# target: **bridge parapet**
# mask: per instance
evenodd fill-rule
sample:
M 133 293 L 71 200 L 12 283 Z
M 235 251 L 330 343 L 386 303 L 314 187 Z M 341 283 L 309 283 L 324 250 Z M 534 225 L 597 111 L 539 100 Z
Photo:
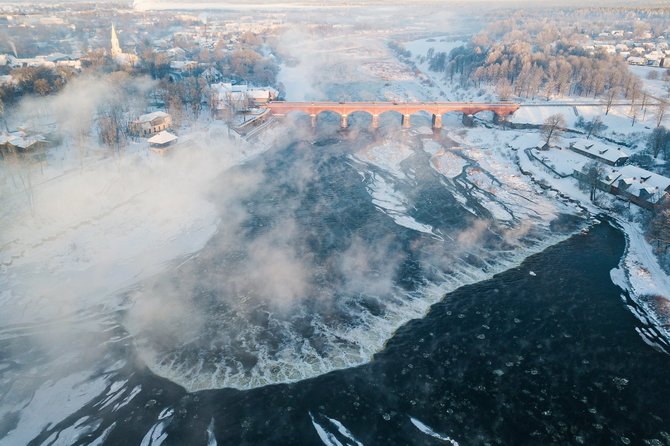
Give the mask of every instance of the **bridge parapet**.
M 410 116 L 418 112 L 426 112 L 433 115 L 433 128 L 441 128 L 443 115 L 450 112 L 460 112 L 472 116 L 483 111 L 491 111 L 499 118 L 508 116 L 520 108 L 520 104 L 507 102 L 493 103 L 457 102 L 292 102 L 278 101 L 276 102 L 269 102 L 263 106 L 267 108 L 275 115 L 285 115 L 290 112 L 299 111 L 310 115 L 312 124 L 316 126 L 316 117 L 323 112 L 329 111 L 339 114 L 341 119 L 341 126 L 344 128 L 348 126 L 348 115 L 357 112 L 365 112 L 371 115 L 373 128 L 377 128 L 379 124 L 379 116 L 386 112 L 393 111 L 401 114 L 403 127 L 410 127 Z

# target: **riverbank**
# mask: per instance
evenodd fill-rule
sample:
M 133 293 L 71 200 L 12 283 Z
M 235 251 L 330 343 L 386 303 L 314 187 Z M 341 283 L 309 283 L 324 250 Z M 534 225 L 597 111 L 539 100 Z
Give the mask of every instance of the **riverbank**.
M 612 281 L 629 294 L 632 299 L 644 310 L 644 314 L 632 313 L 655 326 L 666 337 L 660 346 L 657 341 L 649 340 L 643 333 L 639 334 L 651 345 L 668 353 L 667 343 L 670 338 L 669 322 L 670 318 L 670 277 L 661 267 L 652 247 L 644 236 L 644 228 L 639 221 L 640 215 L 648 211 L 631 206 L 630 211 L 626 217 L 615 211 L 616 197 L 600 194 L 600 206 L 591 202 L 587 192 L 581 190 L 573 177 L 560 177 L 525 151 L 525 147 L 513 147 L 517 152 L 517 163 L 520 169 L 538 183 L 571 200 L 583 209 L 595 216 L 605 213 L 612 220 L 613 224 L 625 234 L 626 247 L 618 269 L 612 270 Z

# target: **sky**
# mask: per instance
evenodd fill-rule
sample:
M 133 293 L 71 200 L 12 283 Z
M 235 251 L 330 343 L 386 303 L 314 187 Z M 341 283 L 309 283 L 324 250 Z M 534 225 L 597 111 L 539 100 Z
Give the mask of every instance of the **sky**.
M 159 8 L 174 7 L 186 8 L 193 7 L 197 8 L 217 6 L 226 8 L 247 7 L 255 5 L 270 5 L 294 8 L 307 5 L 325 7 L 379 5 L 386 5 L 391 3 L 402 4 L 437 4 L 441 3 L 445 5 L 463 3 L 467 4 L 476 3 L 486 3 L 494 5 L 513 4 L 532 4 L 537 6 L 550 4 L 563 5 L 590 6 L 615 5 L 643 5 L 668 6 L 668 0 L 551 0 L 539 2 L 535 0 L 408 0 L 301 0 L 297 1 L 289 0 L 253 0 L 249 2 L 209 0 L 80 0 L 0 0 L 0 4 L 31 4 L 52 5 L 56 3 L 109 3 L 151 5 Z

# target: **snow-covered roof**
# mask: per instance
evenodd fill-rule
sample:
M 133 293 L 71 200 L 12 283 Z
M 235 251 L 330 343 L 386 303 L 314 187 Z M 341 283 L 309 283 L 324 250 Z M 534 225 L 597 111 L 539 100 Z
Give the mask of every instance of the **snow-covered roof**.
M 232 91 L 232 85 L 231 83 L 223 82 L 219 82 L 221 83 L 216 83 L 211 85 L 211 88 L 216 91 L 221 93 L 224 92 L 228 91 Z
M 46 56 L 45 59 L 54 62 L 56 62 L 60 60 L 71 60 L 76 59 L 76 58 L 68 54 L 61 53 L 59 52 L 55 52 L 57 53 L 52 53 Z
M 201 75 L 201 76 L 210 75 L 222 75 L 220 71 L 217 68 L 210 66 L 206 68 Z
M 272 97 L 276 97 L 278 95 L 278 91 L 273 88 L 269 87 L 267 88 L 252 88 L 247 90 L 247 94 L 254 99 L 267 99 Z
M 197 66 L 197 62 L 193 61 L 171 61 L 170 63 L 170 67 L 171 69 L 180 70 L 186 70 L 191 69 Z
M 610 184 L 615 186 L 619 186 L 620 182 L 624 182 L 626 192 L 639 197 L 651 196 L 654 199 L 649 202 L 655 202 L 662 197 L 665 191 L 670 190 L 670 178 L 666 177 L 636 166 L 627 165 L 622 167 L 614 168 L 608 177 L 613 179 Z
M 573 148 L 601 159 L 614 163 L 622 159 L 626 159 L 630 156 L 619 148 L 608 145 L 598 141 L 590 140 L 582 138 L 570 141 L 570 144 Z
M 629 57 L 628 56 L 627 62 L 630 64 L 646 64 L 646 60 L 644 57 L 640 57 L 633 56 Z
M 166 144 L 174 141 L 178 139 L 177 136 L 167 131 L 161 131 L 147 140 L 151 144 Z
M 150 122 L 158 118 L 165 118 L 169 116 L 168 114 L 162 111 L 158 111 L 154 112 L 142 115 L 137 119 L 137 121 L 142 122 Z
M 16 132 L 8 133 L 4 133 L 0 134 L 0 144 L 6 144 L 8 143 L 18 148 L 23 149 L 29 148 L 36 143 L 46 141 L 43 135 L 35 134 L 37 135 L 28 136 L 22 131 L 18 131 Z

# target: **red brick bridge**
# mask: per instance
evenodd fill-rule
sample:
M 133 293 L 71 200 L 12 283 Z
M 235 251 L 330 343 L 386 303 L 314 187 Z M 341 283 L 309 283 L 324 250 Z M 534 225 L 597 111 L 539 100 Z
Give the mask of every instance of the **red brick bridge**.
M 471 122 L 475 114 L 484 111 L 493 112 L 496 120 L 506 117 L 520 108 L 520 104 L 508 102 L 490 103 L 462 102 L 295 102 L 277 101 L 264 104 L 274 115 L 283 116 L 290 112 L 299 111 L 310 115 L 312 126 L 316 126 L 317 116 L 324 111 L 330 111 L 340 115 L 340 124 L 341 128 L 348 128 L 348 116 L 355 112 L 366 112 L 372 116 L 372 128 L 379 128 L 379 116 L 386 112 L 393 111 L 402 114 L 402 127 L 410 127 L 410 116 L 418 112 L 424 112 L 432 114 L 433 128 L 442 128 L 442 115 L 451 112 L 462 112 L 464 123 Z

